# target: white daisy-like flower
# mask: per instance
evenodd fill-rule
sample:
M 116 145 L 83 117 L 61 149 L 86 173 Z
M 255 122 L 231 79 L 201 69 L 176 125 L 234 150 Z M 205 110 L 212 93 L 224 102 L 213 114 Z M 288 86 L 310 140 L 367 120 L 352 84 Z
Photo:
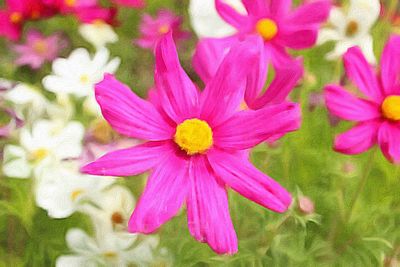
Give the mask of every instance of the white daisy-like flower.
M 96 20 L 92 23 L 84 23 L 79 26 L 79 32 L 82 37 L 91 44 L 98 50 L 104 47 L 109 43 L 114 43 L 118 41 L 118 36 L 110 25 L 101 20 Z
M 67 162 L 47 168 L 41 171 L 36 188 L 36 202 L 38 206 L 46 210 L 51 218 L 67 218 L 77 211 L 83 212 L 92 205 L 95 205 L 103 196 L 102 191 L 115 182 L 115 179 L 110 177 L 102 177 L 80 174 L 77 162 Z
M 95 114 L 99 114 L 99 107 L 94 96 L 94 86 L 103 79 L 105 73 L 115 73 L 120 63 L 120 58 L 115 58 L 110 61 L 109 60 L 110 55 L 108 50 L 104 47 L 97 51 L 92 59 L 87 49 L 79 48 L 73 51 L 68 58 L 59 58 L 54 61 L 52 66 L 53 70 L 53 74 L 46 76 L 43 80 L 43 84 L 46 89 L 56 94 L 68 94 L 80 98 L 85 98 L 87 102 L 83 105 L 89 108 L 89 111 Z
M 12 103 L 14 109 L 18 116 L 28 121 L 33 121 L 42 116 L 45 112 L 49 104 L 48 100 L 44 97 L 38 89 L 30 85 L 22 83 L 17 83 L 15 86 L 7 90 L 3 95 L 4 99 Z
M 215 0 L 191 0 L 189 6 L 189 12 L 191 24 L 194 31 L 199 38 L 210 37 L 220 38 L 229 36 L 235 33 L 236 31 L 233 27 L 226 23 L 219 15 L 215 7 Z M 238 11 L 245 14 L 246 12 L 241 0 L 225 0 L 225 2 L 233 7 Z
M 17 178 L 28 178 L 35 174 L 36 176 L 39 170 L 65 159 L 75 158 L 79 157 L 82 152 L 82 141 L 84 134 L 84 128 L 82 124 L 78 122 L 70 122 L 66 124 L 58 122 L 45 120 L 39 120 L 32 126 L 32 130 L 26 128 L 22 128 L 20 134 L 19 146 L 13 145 L 6 145 L 4 149 L 3 162 L 3 171 L 6 176 Z
M 75 228 L 69 230 L 66 235 L 67 244 L 73 254 L 61 256 L 56 260 L 56 267 L 70 267 L 107 266 L 114 267 L 137 266 L 149 266 L 154 260 L 154 255 L 153 251 L 158 245 L 158 238 L 154 237 L 146 237 L 141 240 L 137 235 L 130 239 L 122 238 L 118 235 L 112 232 L 106 232 L 101 234 L 97 234 L 98 238 L 93 238 L 89 236 L 82 230 Z
M 381 7 L 379 0 L 351 0 L 350 5 L 347 11 L 337 7 L 332 8 L 328 22 L 329 22 L 327 27 L 320 30 L 318 40 L 318 44 L 322 44 L 329 41 L 337 42 L 334 50 L 327 54 L 326 57 L 329 60 L 335 60 L 342 56 L 350 47 L 359 46 L 369 62 L 374 64 L 376 60 L 373 50 L 373 40 L 370 31 L 377 20 L 379 16 Z

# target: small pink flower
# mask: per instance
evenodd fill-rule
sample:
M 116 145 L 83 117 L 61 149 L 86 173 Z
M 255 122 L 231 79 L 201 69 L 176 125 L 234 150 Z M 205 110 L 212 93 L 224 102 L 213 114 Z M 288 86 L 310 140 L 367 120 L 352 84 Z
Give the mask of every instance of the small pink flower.
M 381 60 L 380 70 L 377 75 L 371 65 L 367 62 L 360 49 L 357 47 L 350 48 L 343 58 L 347 76 L 358 88 L 362 94 L 361 98 L 348 92 L 342 87 L 338 85 L 328 85 L 325 89 L 325 98 L 327 106 L 330 112 L 344 120 L 353 121 L 357 123 L 352 129 L 338 136 L 335 141 L 334 148 L 337 151 L 346 154 L 358 154 L 364 152 L 376 144 L 379 144 L 382 151 L 389 161 L 400 163 L 400 47 L 400 36 L 392 36 L 385 47 Z
M 298 201 L 298 209 L 304 214 L 309 215 L 314 213 L 315 209 L 314 203 L 313 202 L 309 197 L 303 196 L 299 196 Z
M 140 26 L 140 31 L 141 35 L 139 39 L 135 39 L 134 42 L 137 45 L 143 48 L 154 49 L 158 41 L 165 35 L 172 30 L 174 40 L 177 41 L 186 39 L 190 37 L 190 33 L 185 31 L 181 30 L 182 22 L 182 18 L 173 14 L 170 10 L 162 10 L 158 12 L 157 17 L 153 18 L 147 14 L 143 14 Z
M 229 37 L 220 39 L 210 38 L 206 38 L 207 42 L 219 42 L 228 46 L 233 40 L 250 35 L 258 36 L 264 43 L 264 47 L 267 57 L 272 59 L 272 62 L 275 67 L 285 65 L 290 57 L 285 49 L 289 48 L 299 50 L 312 47 L 316 43 L 319 27 L 328 17 L 331 6 L 330 0 L 319 0 L 304 4 L 292 11 L 292 0 L 241 0 L 247 12 L 245 15 L 239 13 L 229 5 L 220 0 L 216 0 L 216 9 L 222 18 L 236 29 L 237 33 Z M 212 55 L 216 57 L 222 55 Z
M 50 36 L 46 37 L 41 33 L 35 30 L 30 30 L 27 35 L 25 44 L 14 45 L 13 50 L 18 54 L 17 58 L 15 62 L 18 65 L 28 65 L 34 69 L 38 69 L 46 62 L 51 62 L 59 55 L 60 51 L 66 47 L 67 43 L 65 39 L 59 34 L 54 34 Z
M 132 176 L 151 170 L 146 187 L 130 220 L 128 228 L 130 232 L 151 233 L 155 231 L 163 224 L 177 214 L 182 205 L 186 203 L 190 233 L 200 242 L 207 242 L 214 251 L 223 254 L 232 254 L 237 252 L 237 238 L 229 213 L 226 188 L 229 187 L 258 204 L 277 212 L 285 212 L 292 201 L 290 194 L 276 182 L 255 168 L 247 158 L 247 150 L 275 135 L 298 129 L 300 112 L 298 105 L 289 103 L 272 105 L 262 109 L 239 111 L 240 104 L 243 99 L 249 72 L 258 67 L 258 62 L 260 47 L 254 47 L 254 42 L 246 40 L 235 44 L 219 68 L 217 73 L 202 92 L 198 90 L 181 67 L 171 33 L 161 39 L 156 48 L 155 89 L 158 96 L 155 105 L 138 97 L 126 85 L 122 84 L 111 75 L 106 75 L 104 80 L 96 86 L 96 98 L 102 110 L 103 116 L 118 133 L 146 141 L 142 145 L 109 153 L 92 163 L 83 167 L 81 171 L 91 174 L 119 176 Z

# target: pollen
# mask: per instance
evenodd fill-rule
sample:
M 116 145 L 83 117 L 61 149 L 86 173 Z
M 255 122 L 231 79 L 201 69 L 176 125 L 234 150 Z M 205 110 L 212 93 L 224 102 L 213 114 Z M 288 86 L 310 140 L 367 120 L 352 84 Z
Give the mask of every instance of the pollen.
M 107 251 L 103 253 L 103 256 L 107 259 L 114 259 L 118 257 L 117 253 L 113 251 Z
M 177 126 L 175 135 L 174 140 L 177 145 L 189 155 L 193 155 L 206 152 L 213 144 L 213 135 L 212 130 L 208 123 L 202 120 L 196 119 L 187 119 Z
M 267 18 L 265 18 L 260 20 L 259 20 L 256 25 L 256 30 L 263 38 L 266 41 L 272 40 L 277 34 L 278 32 L 278 27 L 275 21 L 272 20 Z
M 73 191 L 70 196 L 72 201 L 76 201 L 78 197 L 82 195 L 85 191 L 82 189 L 77 189 Z
M 345 32 L 346 36 L 351 37 L 352 37 L 357 34 L 357 33 L 359 29 L 359 24 L 355 21 L 351 21 L 347 24 Z
M 159 31 L 160 34 L 165 34 L 169 32 L 170 30 L 170 29 L 169 25 L 164 25 L 160 26 L 158 31 Z
M 32 152 L 30 157 L 33 161 L 37 162 L 41 161 L 49 155 L 49 151 L 46 149 L 44 148 L 40 148 Z
M 75 6 L 76 2 L 76 0 L 64 0 L 65 5 L 69 7 L 71 7 Z
M 46 52 L 48 48 L 48 47 L 46 42 L 42 40 L 39 40 L 35 42 L 34 41 L 33 48 L 36 53 L 41 55 L 46 53 Z
M 385 118 L 394 121 L 400 121 L 400 96 L 396 95 L 391 95 L 393 96 L 388 96 L 384 101 L 381 108 L 382 109 L 382 113 Z
M 83 75 L 81 75 L 80 78 L 80 82 L 83 84 L 87 84 L 89 81 L 89 76 L 85 74 Z
M 122 224 L 124 221 L 123 215 L 119 212 L 114 212 L 111 217 L 111 220 L 113 224 Z
M 22 14 L 19 12 L 12 12 L 9 17 L 11 23 L 16 24 L 18 24 L 22 22 L 23 18 Z

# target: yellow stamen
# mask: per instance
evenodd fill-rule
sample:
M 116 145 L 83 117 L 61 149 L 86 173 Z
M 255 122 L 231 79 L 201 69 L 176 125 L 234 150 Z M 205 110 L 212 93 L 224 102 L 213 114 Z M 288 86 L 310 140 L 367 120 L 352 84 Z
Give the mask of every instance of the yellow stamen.
M 213 144 L 213 134 L 211 129 L 207 122 L 197 119 L 188 119 L 183 122 L 177 126 L 175 135 L 174 140 L 177 145 L 189 155 L 193 155 L 206 152 Z
M 48 46 L 46 42 L 42 40 L 40 40 L 36 41 L 33 45 L 33 48 L 36 53 L 39 54 L 45 54 L 48 49 Z
M 69 7 L 74 7 L 76 3 L 76 0 L 64 0 L 65 5 Z
M 78 197 L 82 195 L 85 191 L 86 190 L 81 189 L 77 189 L 73 191 L 70 196 L 72 201 L 76 201 Z
M 16 24 L 18 24 L 22 22 L 23 18 L 22 14 L 19 12 L 14 12 L 10 14 L 9 18 L 11 22 L 11 23 Z
M 80 77 L 80 82 L 83 84 L 87 84 L 89 81 L 89 76 L 85 74 Z
M 107 251 L 103 253 L 103 256 L 108 259 L 113 259 L 117 257 L 118 256 L 117 253 L 116 253 L 112 251 Z
M 123 215 L 119 212 L 114 212 L 111 217 L 111 220 L 113 224 L 122 224 L 124 221 Z
M 264 39 L 266 41 L 272 40 L 277 34 L 278 32 L 278 27 L 275 21 L 272 20 L 267 18 L 265 18 L 260 20 L 259 20 L 256 25 L 256 30 Z
M 387 119 L 395 121 L 400 121 L 400 96 L 396 95 L 391 95 L 393 96 L 388 96 L 384 101 L 381 108 L 382 110 L 383 116 Z
M 102 20 L 101 19 L 97 19 L 93 21 L 92 24 L 93 25 L 99 28 L 103 27 L 103 26 L 107 24 Z
M 169 32 L 170 28 L 169 25 L 162 25 L 159 29 L 159 33 L 161 34 L 165 34 Z
M 346 36 L 351 37 L 353 37 L 358 32 L 359 28 L 359 24 L 355 21 L 351 21 L 347 24 L 345 32 Z
M 41 161 L 49 155 L 49 151 L 47 149 L 43 148 L 39 148 L 31 153 L 30 157 L 32 161 L 39 162 Z

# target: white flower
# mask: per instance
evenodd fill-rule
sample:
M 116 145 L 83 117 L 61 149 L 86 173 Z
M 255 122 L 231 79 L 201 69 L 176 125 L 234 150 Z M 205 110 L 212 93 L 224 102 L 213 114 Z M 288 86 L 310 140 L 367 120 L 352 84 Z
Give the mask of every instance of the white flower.
M 84 39 L 93 45 L 96 49 L 100 49 L 105 46 L 109 43 L 114 43 L 118 41 L 118 37 L 111 26 L 103 21 L 99 20 L 94 21 L 96 22 L 90 23 L 84 23 L 79 26 L 79 32 Z
M 373 52 L 373 40 L 370 34 L 370 30 L 377 20 L 380 13 L 380 5 L 379 0 L 351 0 L 349 8 L 346 13 L 340 8 L 332 8 L 329 19 L 329 26 L 320 31 L 318 39 L 318 44 L 322 44 L 329 41 L 335 41 L 336 45 L 333 51 L 327 54 L 326 58 L 330 60 L 334 60 L 342 56 L 350 47 L 359 46 L 369 62 L 371 63 L 375 63 L 376 59 Z
M 189 12 L 191 24 L 195 33 L 196 33 L 199 38 L 208 37 L 226 37 L 232 35 L 237 31 L 233 27 L 226 23 L 219 15 L 215 7 L 215 0 L 191 0 L 189 6 Z M 238 11 L 242 13 L 246 13 L 245 9 L 241 1 L 242 0 L 225 0 L 225 2 L 233 7 Z
M 68 58 L 59 58 L 54 61 L 52 66 L 53 70 L 53 74 L 46 76 L 43 80 L 43 84 L 46 89 L 56 94 L 69 94 L 81 98 L 86 98 L 86 101 L 93 103 L 88 105 L 94 110 L 88 110 L 97 115 L 99 111 L 99 106 L 96 104 L 94 96 L 94 86 L 103 79 L 104 73 L 114 73 L 117 69 L 120 63 L 120 58 L 115 58 L 109 61 L 109 51 L 105 48 L 101 48 L 92 59 L 87 49 L 79 48 L 74 50 Z
M 132 264 L 136 266 L 149 266 L 154 259 L 153 250 L 158 244 L 158 239 L 154 237 L 146 237 L 141 241 L 136 238 L 128 239 L 120 237 L 111 232 L 105 233 L 98 235 L 100 238 L 95 239 L 88 236 L 84 231 L 74 228 L 76 229 L 71 229 L 67 232 L 66 239 L 68 246 L 73 253 L 73 255 L 60 256 L 56 262 L 56 267 L 69 267 L 106 266 L 117 267 L 132 266 Z
M 38 206 L 46 210 L 51 218 L 64 218 L 68 217 L 77 211 L 84 212 L 86 208 L 95 203 L 102 197 L 102 191 L 116 181 L 114 178 L 108 177 L 103 177 L 80 174 L 77 162 L 65 162 L 59 165 L 55 165 L 51 168 L 47 168 L 41 172 L 40 177 L 36 186 L 36 202 Z
M 3 171 L 6 176 L 18 178 L 29 178 L 33 170 L 36 175 L 40 169 L 59 161 L 66 159 L 79 157 L 82 152 L 82 141 L 84 133 L 84 128 L 82 124 L 78 122 L 70 122 L 66 125 L 62 123 L 45 120 L 40 120 L 34 124 L 31 131 L 27 128 L 21 129 L 19 142 L 21 146 L 7 145 L 4 150 L 3 163 Z
M 34 120 L 42 116 L 46 109 L 49 104 L 46 98 L 41 94 L 39 90 L 29 85 L 23 83 L 19 83 L 14 87 L 8 90 L 4 95 L 4 99 L 12 103 L 15 111 L 20 117 L 30 121 Z
M 127 235 L 126 228 L 127 230 L 128 221 L 134 209 L 135 205 L 135 200 L 132 194 L 129 190 L 124 187 L 116 185 L 104 191 L 101 197 L 98 202 L 96 202 L 97 205 L 92 207 L 92 209 L 86 211 L 92 219 L 95 226 L 98 231 L 96 232 L 119 232 L 123 235 Z

